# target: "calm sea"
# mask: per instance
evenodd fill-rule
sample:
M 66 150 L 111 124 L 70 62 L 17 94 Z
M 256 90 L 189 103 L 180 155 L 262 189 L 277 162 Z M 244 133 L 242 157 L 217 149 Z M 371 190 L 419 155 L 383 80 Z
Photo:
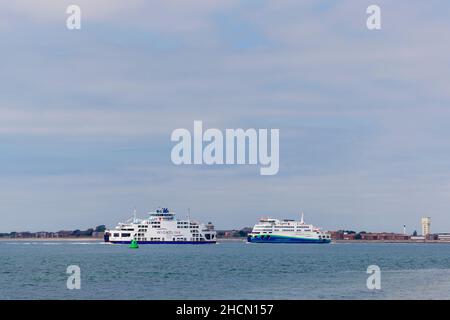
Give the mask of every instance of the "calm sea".
M 87 242 L 11 242 L 0 241 L 0 299 L 7 299 L 403 299 L 450 299 L 450 244 L 343 244 L 317 245 L 222 243 L 215 245 L 143 245 L 137 250 L 130 249 L 126 246 Z M 368 265 L 378 265 L 381 269 L 381 290 L 375 292 L 367 289 L 366 282 L 368 276 L 366 272 Z M 66 286 L 67 277 L 66 268 L 70 265 L 78 265 L 81 270 L 81 290 L 68 290 Z

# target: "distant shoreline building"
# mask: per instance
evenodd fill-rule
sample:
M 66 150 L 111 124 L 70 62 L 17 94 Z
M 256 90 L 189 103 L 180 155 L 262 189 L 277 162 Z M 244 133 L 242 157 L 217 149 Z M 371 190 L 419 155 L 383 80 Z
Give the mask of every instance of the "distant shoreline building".
M 429 217 L 422 217 L 421 221 L 422 229 L 422 236 L 426 236 L 425 237 L 431 234 L 431 218 Z
M 403 234 L 384 232 L 380 232 L 382 233 L 361 233 L 361 240 L 374 241 L 372 240 L 385 241 L 405 241 L 410 240 L 410 236 Z
M 443 241 L 450 242 L 450 233 L 441 233 L 437 234 L 437 236 L 438 240 Z
M 334 240 L 338 240 L 351 241 L 356 240 L 356 241 L 360 240 L 365 241 L 407 241 L 411 240 L 411 236 L 405 234 L 401 234 L 388 232 L 365 232 L 363 231 L 358 233 L 351 231 L 340 230 L 338 231 L 330 231 L 331 238 Z

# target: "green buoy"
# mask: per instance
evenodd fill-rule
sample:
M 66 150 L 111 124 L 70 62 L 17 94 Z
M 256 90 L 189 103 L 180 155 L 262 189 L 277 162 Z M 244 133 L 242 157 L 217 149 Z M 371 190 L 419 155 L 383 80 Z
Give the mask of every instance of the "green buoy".
M 129 247 L 129 248 L 134 249 L 140 248 L 139 247 L 138 242 L 134 239 L 133 239 L 130 244 Z

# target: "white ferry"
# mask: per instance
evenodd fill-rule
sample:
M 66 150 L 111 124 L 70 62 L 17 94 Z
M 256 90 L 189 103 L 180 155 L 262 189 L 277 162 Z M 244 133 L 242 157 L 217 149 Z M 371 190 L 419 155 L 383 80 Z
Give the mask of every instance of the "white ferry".
M 270 218 L 264 218 L 260 219 L 259 223 L 255 225 L 251 233 L 248 234 L 248 242 L 253 243 L 330 243 L 331 239 L 330 235 L 313 226 L 313 225 L 304 223 L 303 212 L 301 215 L 301 221 L 296 221 L 287 219 L 281 220 Z
M 175 213 L 166 208 L 159 208 L 153 212 L 150 212 L 148 219 L 140 219 L 136 218 L 136 210 L 133 217 L 124 223 L 119 223 L 116 228 L 105 231 L 104 240 L 106 242 L 117 244 L 130 244 L 133 238 L 140 244 L 209 244 L 216 243 L 216 234 L 214 227 L 211 223 L 203 224 L 195 222 L 189 219 L 183 220 L 179 220 L 175 219 Z

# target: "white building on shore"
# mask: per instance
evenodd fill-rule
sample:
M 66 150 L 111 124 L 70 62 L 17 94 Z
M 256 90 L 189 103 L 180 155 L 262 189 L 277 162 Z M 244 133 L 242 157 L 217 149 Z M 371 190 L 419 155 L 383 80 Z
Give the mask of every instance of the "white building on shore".
M 422 231 L 422 236 L 426 236 L 430 234 L 431 234 L 431 218 L 429 217 L 424 217 L 421 219 Z

